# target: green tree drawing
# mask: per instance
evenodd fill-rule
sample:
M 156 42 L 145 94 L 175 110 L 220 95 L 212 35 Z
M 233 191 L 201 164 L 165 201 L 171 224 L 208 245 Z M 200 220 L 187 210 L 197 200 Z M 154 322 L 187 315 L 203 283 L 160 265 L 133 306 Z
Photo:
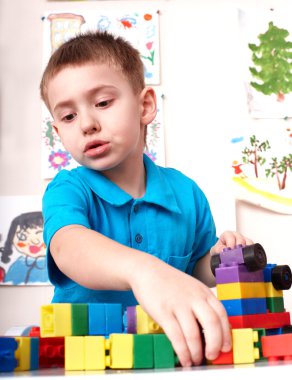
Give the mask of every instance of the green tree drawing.
M 279 28 L 272 23 L 274 22 L 269 22 L 268 30 L 265 33 L 258 36 L 260 42 L 259 45 L 253 44 L 248 45 L 252 53 L 252 60 L 256 67 L 250 67 L 249 69 L 252 75 L 258 82 L 253 81 L 249 84 L 257 90 L 265 95 L 277 94 L 277 101 L 282 101 L 285 99 L 284 94 L 289 94 L 292 90 L 292 42 L 286 40 L 290 33 L 285 29 Z
M 266 161 L 266 160 L 263 156 L 258 153 L 260 153 L 264 152 L 271 148 L 268 140 L 261 142 L 257 139 L 255 135 L 254 135 L 250 137 L 250 143 L 251 147 L 245 147 L 243 151 L 242 150 L 243 158 L 242 156 L 243 163 L 247 164 L 251 164 L 254 166 L 254 170 L 256 178 L 258 178 L 258 165 L 263 166 Z
M 288 154 L 290 155 L 284 156 L 282 157 L 280 161 L 275 157 L 270 160 L 272 160 L 269 165 L 270 165 L 270 169 L 266 169 L 266 175 L 267 177 L 271 176 L 272 177 L 276 176 L 277 181 L 279 190 L 281 190 L 285 189 L 288 170 L 292 172 L 292 154 Z

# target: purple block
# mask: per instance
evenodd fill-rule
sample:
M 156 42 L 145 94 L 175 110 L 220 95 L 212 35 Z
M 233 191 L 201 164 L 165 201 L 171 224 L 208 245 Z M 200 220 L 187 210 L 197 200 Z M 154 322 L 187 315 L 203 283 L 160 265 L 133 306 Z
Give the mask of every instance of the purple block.
M 230 248 L 225 248 L 220 254 L 221 264 L 224 264 L 228 266 L 234 266 L 240 264 L 244 264 L 243 252 L 242 251 L 243 246 L 241 245 L 237 245 L 236 247 L 232 249 Z
M 127 333 L 130 334 L 135 334 L 137 333 L 136 314 L 136 306 L 130 306 L 126 308 L 127 326 Z
M 245 265 L 225 266 L 220 263 L 220 267 L 215 269 L 216 281 L 217 284 L 233 283 L 244 282 L 264 282 L 264 274 L 263 270 L 259 270 L 254 272 L 249 272 Z

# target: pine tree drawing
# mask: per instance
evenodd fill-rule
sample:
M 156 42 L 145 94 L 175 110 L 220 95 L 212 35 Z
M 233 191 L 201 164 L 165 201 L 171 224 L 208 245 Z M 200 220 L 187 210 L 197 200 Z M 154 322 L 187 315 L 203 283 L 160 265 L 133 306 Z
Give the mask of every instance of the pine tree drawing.
M 272 23 L 274 22 L 269 22 L 268 30 L 265 33 L 258 36 L 260 42 L 259 45 L 253 44 L 248 45 L 252 53 L 252 60 L 256 67 L 250 67 L 249 69 L 254 79 L 258 80 L 250 83 L 253 88 L 265 95 L 275 94 L 278 101 L 284 101 L 285 97 L 284 94 L 292 93 L 292 42 L 286 40 L 290 33 L 285 29 L 279 28 Z

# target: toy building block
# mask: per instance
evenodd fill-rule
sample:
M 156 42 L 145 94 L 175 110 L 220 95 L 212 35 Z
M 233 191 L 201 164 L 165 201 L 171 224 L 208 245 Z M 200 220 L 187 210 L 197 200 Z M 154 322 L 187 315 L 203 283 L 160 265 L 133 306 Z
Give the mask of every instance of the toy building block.
M 84 370 L 85 368 L 85 350 L 84 337 L 80 336 L 66 336 L 65 339 L 65 369 L 74 371 L 77 370 Z
M 267 297 L 283 297 L 283 290 L 276 290 L 272 282 L 265 282 L 266 296 Z
M 236 328 L 265 328 L 265 329 L 282 327 L 290 324 L 290 312 L 283 312 L 281 313 L 274 313 L 258 314 L 248 315 L 232 316 L 228 317 L 231 328 L 235 329 Z
M 72 327 L 71 308 L 71 304 L 59 303 L 61 304 L 55 304 L 45 305 L 41 307 L 41 322 L 40 331 L 41 337 L 57 337 L 68 336 L 72 335 Z
M 278 312 L 276 313 L 285 312 L 284 304 L 284 300 L 283 297 L 267 297 L 266 299 L 267 307 L 268 311 L 272 313 Z
M 48 368 L 57 367 L 64 368 L 64 360 L 65 355 L 64 350 L 65 350 L 64 345 L 64 337 L 49 337 L 47 338 L 39 338 L 39 368 Z
M 137 334 L 133 335 L 134 343 L 134 349 L 133 353 L 134 359 L 133 368 L 140 369 L 154 368 L 154 356 L 153 339 L 153 335 L 151 334 L 144 334 L 146 335 L 139 334 L 141 335 Z
M 17 350 L 18 344 L 14 337 L 0 337 L 0 372 L 10 372 L 14 371 L 18 364 L 18 363 L 15 357 L 15 351 Z
M 106 341 L 106 348 L 109 352 L 109 355 L 106 356 L 106 366 L 115 369 L 128 369 L 133 368 L 133 334 L 111 334 Z
M 89 335 L 101 335 L 108 336 L 113 333 L 123 333 L 123 323 L 122 304 L 103 304 L 93 303 L 88 305 L 88 324 Z
M 29 338 L 30 342 L 30 370 L 35 370 L 39 368 L 39 338 L 37 337 L 31 337 Z
M 219 284 L 216 286 L 217 292 L 217 298 L 220 300 L 227 300 L 245 298 L 266 298 L 266 290 L 264 282 L 256 282 L 252 283 L 250 282 L 248 283 L 235 283 Z
M 263 359 L 262 346 L 261 342 L 261 338 L 266 335 L 267 330 L 266 329 L 258 328 L 259 329 L 255 329 L 253 330 L 258 332 L 258 342 L 255 342 L 255 348 L 256 346 L 259 350 L 260 359 Z
M 233 360 L 234 364 L 245 364 L 254 363 L 256 359 L 259 359 L 259 349 L 253 345 L 258 341 L 258 332 L 251 329 L 232 329 L 233 353 Z
M 162 328 L 144 311 L 140 305 L 136 305 L 136 313 L 137 323 L 136 327 L 137 329 L 137 334 L 162 334 L 163 332 Z
M 30 370 L 30 338 L 28 337 L 15 337 L 15 341 L 16 340 L 18 344 L 18 348 L 15 352 L 15 357 L 18 361 L 18 365 L 15 369 L 15 371 L 25 371 Z
M 105 341 L 106 343 L 105 337 L 101 336 L 84 336 L 85 358 L 85 362 L 84 364 L 85 370 L 101 370 L 106 368 L 106 346 Z
M 278 335 L 262 336 L 262 344 L 263 356 L 269 359 L 269 361 L 286 360 L 292 361 L 292 334 L 281 334 L 283 335 Z
M 241 299 L 221 300 L 221 302 L 225 308 L 228 316 L 234 316 L 255 314 L 259 314 L 266 313 L 267 307 L 266 298 L 243 298 Z
M 219 356 L 215 359 L 213 360 L 209 360 L 208 359 L 207 364 L 217 365 L 228 364 L 233 364 L 233 350 L 230 351 L 225 353 L 226 352 L 220 352 Z
M 239 282 L 264 282 L 264 274 L 262 270 L 254 271 L 256 272 L 251 272 L 247 269 L 245 265 L 225 266 L 221 265 L 218 269 L 217 267 L 215 271 L 216 280 L 216 284 L 234 283 Z
M 211 257 L 211 269 L 214 275 L 217 268 L 225 266 L 234 266 L 244 264 L 248 270 L 252 272 L 257 270 L 264 269 L 267 263 L 267 260 L 265 252 L 263 248 L 260 244 L 256 243 L 256 244 L 246 246 L 238 245 L 233 249 L 229 248 L 224 249 L 220 254 L 216 254 Z
M 174 368 L 177 363 L 177 359 L 170 341 L 169 341 L 168 337 L 164 334 L 154 334 L 153 337 L 154 359 L 154 368 Z
M 136 310 L 136 306 L 131 306 L 126 308 L 126 312 L 124 316 L 124 320 L 125 330 L 127 333 L 136 334 L 137 332 L 137 326 L 136 320 L 137 322 Z
M 71 304 L 71 309 L 72 329 L 72 335 L 75 336 L 84 336 L 88 335 L 88 304 Z
M 32 337 L 40 337 L 40 327 L 38 326 L 33 326 L 29 332 L 29 336 Z

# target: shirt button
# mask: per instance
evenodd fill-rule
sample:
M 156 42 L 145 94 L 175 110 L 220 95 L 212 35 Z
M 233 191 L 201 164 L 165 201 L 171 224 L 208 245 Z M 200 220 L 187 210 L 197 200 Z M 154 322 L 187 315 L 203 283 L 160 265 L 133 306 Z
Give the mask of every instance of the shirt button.
M 139 205 L 136 204 L 134 207 L 134 211 L 136 214 L 139 210 Z
M 136 243 L 140 244 L 142 242 L 143 238 L 141 234 L 137 234 L 135 237 L 135 239 Z

